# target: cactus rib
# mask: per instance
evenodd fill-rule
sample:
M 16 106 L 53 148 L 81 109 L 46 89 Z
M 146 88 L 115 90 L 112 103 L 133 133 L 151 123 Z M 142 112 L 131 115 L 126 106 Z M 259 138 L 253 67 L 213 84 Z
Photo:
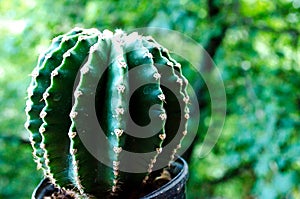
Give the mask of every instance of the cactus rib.
M 149 121 L 148 110 L 154 105 L 158 105 L 157 107 L 150 110 L 149 113 L 152 117 L 158 121 L 156 125 L 160 126 L 159 132 L 153 132 L 156 134 L 147 138 L 135 138 L 128 134 L 124 147 L 127 151 L 131 151 L 137 153 L 145 153 L 155 151 L 155 155 L 149 159 L 145 159 L 143 163 L 139 163 L 147 166 L 147 172 L 146 176 L 142 175 L 132 175 L 136 179 L 129 179 L 132 181 L 136 181 L 136 183 L 141 183 L 141 180 L 146 181 L 153 168 L 153 165 L 156 161 L 157 156 L 161 152 L 163 140 L 159 137 L 165 137 L 165 132 L 164 130 L 166 115 L 163 105 L 163 100 L 158 96 L 163 96 L 163 93 L 160 87 L 160 80 L 155 78 L 154 75 L 157 74 L 157 69 L 154 65 L 152 54 L 144 46 L 142 42 L 142 37 L 133 32 L 126 38 L 126 56 L 129 69 L 127 70 L 137 70 L 137 75 L 129 75 L 129 89 L 133 89 L 137 85 L 142 85 L 146 82 L 151 82 L 151 84 L 147 84 L 135 90 L 135 92 L 131 96 L 129 108 L 132 120 L 141 126 L 146 125 Z M 132 189 L 128 183 L 127 185 L 128 189 Z M 127 130 L 133 130 L 132 128 Z
M 28 89 L 28 99 L 26 103 L 26 108 L 27 122 L 25 123 L 25 127 L 30 133 L 30 139 L 32 144 L 33 150 L 33 155 L 36 162 L 37 162 L 38 168 L 43 168 L 45 171 L 45 165 L 43 156 L 44 154 L 44 149 L 39 147 L 42 141 L 42 138 L 39 132 L 39 128 L 42 123 L 42 121 L 39 115 L 42 109 L 45 105 L 45 103 L 42 99 L 42 95 L 45 90 L 50 84 L 50 78 L 48 74 L 52 71 L 53 68 L 60 64 L 62 55 L 63 53 L 75 44 L 78 37 L 80 33 L 84 31 L 84 29 L 75 28 L 64 35 L 59 36 L 53 39 L 52 45 L 50 47 L 39 59 L 37 67 L 33 70 L 32 75 L 32 80 Z
M 63 62 L 51 72 L 51 83 L 50 85 L 43 94 L 43 100 L 45 101 L 45 105 L 40 114 L 43 122 L 39 129 L 42 136 L 42 145 L 47 148 L 44 154 L 45 162 L 49 169 L 47 172 L 52 180 L 63 187 L 67 187 L 74 182 L 71 178 L 69 169 L 70 164 L 69 147 L 69 139 L 65 132 L 67 132 L 71 123 L 69 116 L 70 110 L 72 106 L 72 98 L 68 97 L 72 95 L 73 87 L 76 75 L 79 68 L 84 62 L 88 54 L 90 46 L 96 42 L 97 37 L 92 31 L 92 34 L 87 36 L 83 35 L 79 36 L 76 44 L 63 54 Z M 50 143 L 58 143 L 55 145 Z
M 189 116 L 188 102 L 187 87 L 187 79 L 183 76 L 180 68 L 180 64 L 175 61 L 166 50 L 151 37 L 144 37 L 144 43 L 147 47 L 154 55 L 154 62 L 157 67 L 159 72 L 156 76 L 161 79 L 162 88 L 165 95 L 166 102 L 164 106 L 168 114 L 165 128 L 166 130 L 166 139 L 164 143 L 164 148 L 163 152 L 160 156 L 161 161 L 164 162 L 168 160 L 169 166 L 175 158 L 176 151 L 181 147 L 181 143 L 187 131 L 187 123 Z M 181 113 L 181 110 L 184 110 L 184 114 Z M 170 143 L 172 140 L 172 144 Z

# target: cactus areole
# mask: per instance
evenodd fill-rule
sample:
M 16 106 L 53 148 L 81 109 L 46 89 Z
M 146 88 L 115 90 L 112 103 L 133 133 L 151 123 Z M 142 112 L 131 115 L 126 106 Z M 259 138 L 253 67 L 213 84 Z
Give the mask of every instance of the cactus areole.
M 114 32 L 106 30 L 102 32 L 96 29 L 90 29 L 74 28 L 69 32 L 54 38 L 49 48 L 39 58 L 38 63 L 31 74 L 32 80 L 28 89 L 28 99 L 26 103 L 26 110 L 27 120 L 24 127 L 29 131 L 34 159 L 38 168 L 42 170 L 45 176 L 60 192 L 55 194 L 67 194 L 75 198 L 132 198 L 142 195 L 138 192 L 153 180 L 151 176 L 160 168 L 159 164 L 163 164 L 167 168 L 172 166 L 176 154 L 187 131 L 187 123 L 189 116 L 187 86 L 187 80 L 182 74 L 180 64 L 173 59 L 165 48 L 160 45 L 151 37 L 142 36 L 137 33 L 127 34 L 119 29 Z M 168 174 L 165 169 L 157 179 L 169 178 Z

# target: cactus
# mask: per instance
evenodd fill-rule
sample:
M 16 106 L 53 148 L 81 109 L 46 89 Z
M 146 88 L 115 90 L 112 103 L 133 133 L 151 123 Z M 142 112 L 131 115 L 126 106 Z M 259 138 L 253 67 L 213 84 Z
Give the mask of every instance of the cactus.
M 56 37 L 47 51 L 40 56 L 38 63 L 32 73 L 32 80 L 28 89 L 28 99 L 26 103 L 26 111 L 27 119 L 25 126 L 30 134 L 30 139 L 33 150 L 33 156 L 38 168 L 43 170 L 45 176 L 49 178 L 57 187 L 70 191 L 80 198 L 132 197 L 132 193 L 148 181 L 150 173 L 155 169 L 155 165 L 161 162 L 170 164 L 173 160 L 183 138 L 187 132 L 187 123 L 189 116 L 188 104 L 189 98 L 186 91 L 187 81 L 181 72 L 180 64 L 171 57 L 167 50 L 150 37 L 141 36 L 136 33 L 127 34 L 118 29 L 113 33 L 107 30 L 101 32 L 96 29 L 89 29 L 75 28 L 66 34 Z M 109 164 L 105 164 L 94 157 L 85 146 L 79 133 L 84 137 L 89 137 L 88 133 L 97 130 L 92 126 L 84 123 L 91 120 L 94 108 L 97 122 L 107 137 L 94 148 L 106 158 Z M 150 158 L 143 161 L 144 173 L 133 173 L 120 170 L 127 160 L 122 151 L 141 153 L 155 152 Z M 146 138 L 138 138 L 126 133 L 133 122 L 141 126 L 147 125 L 150 121 L 149 116 L 156 119 L 159 131 L 153 135 Z M 131 70 L 138 69 L 141 65 L 146 66 L 141 68 L 137 75 L 130 75 Z M 135 85 L 141 85 L 146 82 L 151 82 L 135 89 Z M 96 105 L 87 106 L 87 103 Z

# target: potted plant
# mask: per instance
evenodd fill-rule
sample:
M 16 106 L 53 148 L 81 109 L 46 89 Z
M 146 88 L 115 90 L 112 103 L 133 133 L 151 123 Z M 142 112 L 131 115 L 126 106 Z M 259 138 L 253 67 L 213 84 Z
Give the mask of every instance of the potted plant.
M 28 89 L 28 99 L 26 103 L 27 120 L 25 126 L 30 133 L 30 139 L 33 149 L 33 156 L 38 168 L 43 170 L 45 178 L 33 193 L 32 198 L 164 198 L 185 198 L 185 185 L 188 173 L 187 165 L 184 160 L 176 157 L 177 150 L 181 147 L 181 141 L 187 133 L 187 124 L 189 117 L 189 97 L 186 90 L 188 82 L 182 74 L 180 65 L 170 55 L 167 50 L 150 37 L 142 36 L 137 33 L 127 34 L 119 29 L 113 33 L 107 30 L 101 32 L 96 29 L 75 28 L 69 32 L 55 38 L 46 52 L 40 56 L 38 63 L 32 73 L 32 80 Z

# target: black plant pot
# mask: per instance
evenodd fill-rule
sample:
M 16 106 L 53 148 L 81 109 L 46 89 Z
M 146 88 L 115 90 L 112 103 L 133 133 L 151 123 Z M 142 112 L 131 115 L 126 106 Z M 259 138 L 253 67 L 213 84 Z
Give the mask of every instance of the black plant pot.
M 176 162 L 172 166 L 170 172 L 173 176 L 172 180 L 167 183 L 154 191 L 141 198 L 142 199 L 185 199 L 186 197 L 185 188 L 186 190 L 186 184 L 188 177 L 188 166 L 185 160 L 184 159 L 179 157 Z
M 173 177 L 170 181 L 157 189 L 146 195 L 140 198 L 141 199 L 185 199 L 186 197 L 185 189 L 187 180 L 188 178 L 188 166 L 185 160 L 181 158 L 178 158 L 176 162 L 172 165 L 170 170 L 169 171 Z M 32 195 L 32 199 L 44 199 L 44 197 L 50 197 L 53 193 L 58 192 L 58 188 L 54 188 L 56 187 L 46 178 L 46 179 L 42 180 L 35 190 L 34 191 Z

